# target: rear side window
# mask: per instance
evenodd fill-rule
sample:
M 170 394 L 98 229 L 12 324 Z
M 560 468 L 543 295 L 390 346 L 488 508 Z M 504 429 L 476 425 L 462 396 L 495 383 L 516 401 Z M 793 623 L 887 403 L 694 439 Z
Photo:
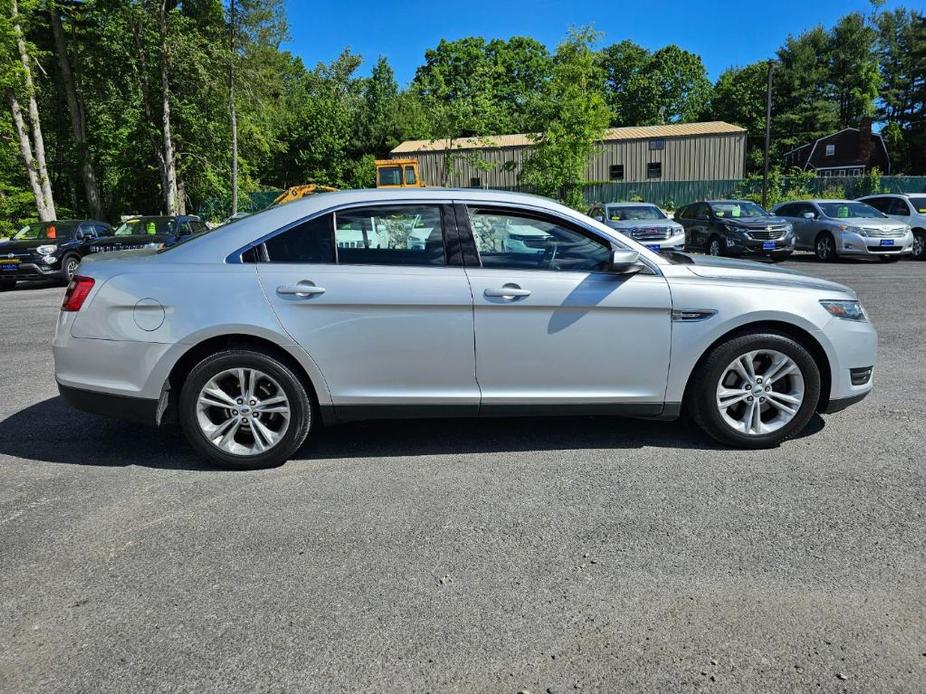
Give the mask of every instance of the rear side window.
M 245 257 L 246 261 L 254 262 L 323 264 L 334 262 L 334 249 L 332 241 L 332 214 L 327 214 L 301 223 L 273 237 L 256 249 L 248 252 Z
M 882 212 L 887 212 L 889 207 L 890 199 L 886 198 L 869 198 L 862 201 Z
M 337 212 L 335 218 L 335 239 L 339 264 L 393 265 L 446 265 L 441 208 L 437 206 L 423 205 L 405 206 L 382 206 L 350 209 Z
M 890 201 L 889 208 L 886 213 L 899 216 L 909 216 L 910 212 L 908 207 L 906 201 L 901 198 L 892 198 Z

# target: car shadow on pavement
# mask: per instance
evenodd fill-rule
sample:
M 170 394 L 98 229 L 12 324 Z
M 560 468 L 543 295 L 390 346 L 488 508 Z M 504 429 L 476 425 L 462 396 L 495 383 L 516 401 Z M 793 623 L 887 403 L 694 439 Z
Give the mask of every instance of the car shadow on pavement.
M 292 457 L 296 460 L 385 457 L 595 449 L 639 449 L 649 447 L 712 450 L 723 448 L 690 425 L 680 422 L 665 422 L 608 417 L 577 417 L 393 420 L 359 422 L 323 428 L 313 433 L 308 442 Z M 105 467 L 138 466 L 162 469 L 216 470 L 195 456 L 175 427 L 161 429 L 89 415 L 73 409 L 57 396 L 25 408 L 0 422 L 0 455 L 36 461 Z M 814 435 L 826 425 L 817 414 L 799 437 Z

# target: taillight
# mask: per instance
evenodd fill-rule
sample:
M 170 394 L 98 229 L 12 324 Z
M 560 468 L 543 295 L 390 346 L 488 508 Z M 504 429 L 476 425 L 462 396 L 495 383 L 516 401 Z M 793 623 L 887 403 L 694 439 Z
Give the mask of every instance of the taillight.
M 62 311 L 75 312 L 79 311 L 94 285 L 93 278 L 75 275 L 69 284 L 66 291 L 61 309 Z

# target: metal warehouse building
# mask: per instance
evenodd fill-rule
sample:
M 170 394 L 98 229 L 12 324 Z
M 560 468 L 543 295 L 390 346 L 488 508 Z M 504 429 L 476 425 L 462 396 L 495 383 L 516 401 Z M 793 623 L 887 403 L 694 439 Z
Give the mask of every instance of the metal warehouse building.
M 594 182 L 609 181 L 620 182 L 726 180 L 743 178 L 746 146 L 746 129 L 723 122 L 704 122 L 650 126 L 613 128 L 608 130 L 589 159 L 586 178 Z M 528 133 L 443 140 L 414 140 L 401 143 L 389 153 L 392 159 L 418 159 L 422 180 L 429 185 L 504 188 L 518 186 L 521 168 L 535 142 Z

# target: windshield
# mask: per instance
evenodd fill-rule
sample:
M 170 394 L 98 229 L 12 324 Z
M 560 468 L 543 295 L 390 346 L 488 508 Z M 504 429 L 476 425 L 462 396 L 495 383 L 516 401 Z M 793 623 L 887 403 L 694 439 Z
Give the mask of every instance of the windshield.
M 607 207 L 607 216 L 610 221 L 647 220 L 665 219 L 666 218 L 659 208 L 653 205 L 641 205 L 637 206 Z
M 116 229 L 114 233 L 115 236 L 150 236 L 161 235 L 165 236 L 171 234 L 172 220 L 169 218 L 142 218 L 138 219 L 132 219 L 125 222 Z
M 18 241 L 22 240 L 26 241 L 35 240 L 57 240 L 70 238 L 71 233 L 74 225 L 57 222 L 38 222 L 26 226 L 21 229 L 14 235 L 12 240 Z
M 909 199 L 915 210 L 920 214 L 926 214 L 926 196 L 910 196 Z
M 731 202 L 720 202 L 710 203 L 710 206 L 715 216 L 722 218 L 756 217 L 763 216 L 771 216 L 767 212 L 758 205 L 754 203 L 746 201 L 733 201 Z
M 885 218 L 886 216 L 874 208 L 867 204 L 859 202 L 849 201 L 844 202 L 822 202 L 818 203 L 820 208 L 827 217 L 839 219 L 856 218 Z

